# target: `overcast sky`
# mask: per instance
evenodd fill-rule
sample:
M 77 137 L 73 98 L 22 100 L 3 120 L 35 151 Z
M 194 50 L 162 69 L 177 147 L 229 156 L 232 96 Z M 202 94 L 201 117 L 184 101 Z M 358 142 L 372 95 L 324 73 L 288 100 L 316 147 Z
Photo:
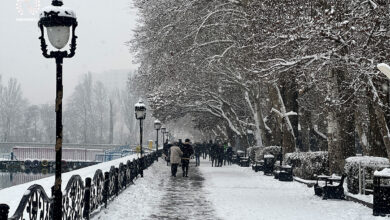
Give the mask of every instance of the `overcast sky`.
M 130 38 L 136 23 L 136 11 L 132 6 L 131 0 L 63 0 L 65 6 L 72 8 L 76 13 L 79 25 L 76 30 L 78 38 L 76 54 L 73 58 L 64 60 L 63 74 L 64 78 L 64 94 L 66 98 L 71 94 L 81 75 L 88 72 L 102 72 L 114 69 L 130 69 L 135 68 L 128 48 L 125 44 Z M 55 60 L 46 58 L 41 55 L 40 42 L 38 38 L 40 34 L 37 24 L 37 15 L 31 15 L 39 3 L 39 9 L 50 4 L 52 0 L 0 0 L 0 73 L 3 85 L 12 77 L 16 78 L 21 83 L 23 94 L 33 104 L 54 103 L 55 97 Z M 32 22 L 31 18 L 36 18 Z

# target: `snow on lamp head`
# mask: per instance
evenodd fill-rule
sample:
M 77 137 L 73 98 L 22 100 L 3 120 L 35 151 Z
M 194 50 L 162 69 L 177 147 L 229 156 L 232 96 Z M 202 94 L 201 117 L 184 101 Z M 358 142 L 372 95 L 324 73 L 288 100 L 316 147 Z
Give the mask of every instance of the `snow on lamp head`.
M 74 54 L 76 43 L 75 44 L 76 37 L 74 32 L 77 25 L 77 19 L 74 11 L 68 8 L 62 6 L 62 1 L 54 0 L 51 6 L 45 7 L 40 13 L 40 18 L 38 24 L 41 30 L 41 36 L 43 54 L 47 53 L 45 40 L 44 37 L 44 29 L 45 27 L 49 41 L 53 47 L 59 50 L 65 47 L 68 42 L 70 38 L 71 29 L 72 27 L 72 34 L 71 54 Z
M 154 121 L 154 126 L 155 130 L 160 130 L 162 125 L 160 121 L 158 119 Z
M 390 79 L 390 68 L 387 64 L 383 63 L 381 63 L 377 65 L 377 68 Z
M 146 118 L 146 107 L 142 100 L 139 101 L 139 102 L 135 104 L 135 113 L 136 119 L 142 120 Z

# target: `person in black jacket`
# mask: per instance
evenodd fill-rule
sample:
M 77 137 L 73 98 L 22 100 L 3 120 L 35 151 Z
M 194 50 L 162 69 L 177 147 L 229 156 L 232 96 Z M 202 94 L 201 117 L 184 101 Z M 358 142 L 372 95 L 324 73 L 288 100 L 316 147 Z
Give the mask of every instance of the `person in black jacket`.
M 196 143 L 194 145 L 194 150 L 196 162 L 196 166 L 199 166 L 200 164 L 200 157 L 202 152 L 201 145 L 202 144 Z
M 185 141 L 182 145 L 181 149 L 183 153 L 182 158 L 182 163 L 183 177 L 188 177 L 189 162 L 191 157 L 194 153 L 193 147 L 191 146 L 190 141 L 189 139 L 185 139 Z

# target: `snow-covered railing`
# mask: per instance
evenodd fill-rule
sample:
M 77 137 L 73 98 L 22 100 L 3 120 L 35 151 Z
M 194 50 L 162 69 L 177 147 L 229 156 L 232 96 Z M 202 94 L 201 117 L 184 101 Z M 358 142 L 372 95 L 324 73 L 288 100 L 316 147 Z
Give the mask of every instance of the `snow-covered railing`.
M 107 203 L 115 197 L 132 183 L 135 178 L 142 174 L 144 169 L 148 167 L 157 159 L 160 152 L 152 152 L 141 158 L 131 160 L 133 161 L 128 160 L 126 164 L 120 163 L 118 167 L 111 166 L 110 171 L 103 174 L 102 170 L 97 169 L 93 178 L 87 177 L 84 182 L 80 175 L 73 175 L 68 182 L 63 193 L 62 206 L 62 218 L 75 220 L 78 219 L 89 219 L 91 214 L 99 212 L 102 207 L 107 207 Z M 60 210 L 53 210 L 53 197 L 49 197 L 48 194 L 41 185 L 35 184 L 30 186 L 23 196 L 14 214 L 9 219 L 8 214 L 10 207 L 6 204 L 0 204 L 0 220 L 43 219 L 53 219 L 53 213 Z

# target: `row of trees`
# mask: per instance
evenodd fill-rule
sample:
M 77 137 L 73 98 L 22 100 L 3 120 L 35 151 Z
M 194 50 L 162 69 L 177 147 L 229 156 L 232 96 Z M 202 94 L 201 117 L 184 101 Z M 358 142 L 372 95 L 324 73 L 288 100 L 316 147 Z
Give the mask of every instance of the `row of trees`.
M 238 142 L 243 146 L 248 143 L 248 130 L 254 130 L 257 146 L 281 145 L 284 153 L 298 151 L 329 150 L 331 172 L 341 172 L 346 158 L 355 154 L 357 148 L 365 155 L 390 157 L 390 143 L 389 124 L 390 120 L 388 80 L 376 70 L 376 63 L 390 60 L 387 50 L 389 46 L 389 2 L 381 0 L 305 0 L 301 1 L 293 0 L 177 0 L 173 1 L 157 0 L 151 1 L 133 0 L 140 13 L 140 23 L 130 43 L 141 65 L 136 80 L 139 91 L 147 92 L 155 117 L 167 121 L 189 115 L 193 118 L 194 126 L 206 134 L 223 137 L 234 145 Z
M 108 90 L 102 82 L 94 80 L 91 73 L 84 74 L 70 97 L 65 100 L 63 116 L 64 130 L 64 143 L 111 144 L 109 143 L 122 144 L 129 143 L 134 144 L 138 143 L 139 131 L 134 115 L 134 105 L 139 99 L 136 93 L 133 93 L 131 88 Z M 15 79 L 11 78 L 6 85 L 0 84 L 0 142 L 30 142 L 55 143 L 55 109 L 54 104 L 31 105 L 23 96 L 20 83 Z M 154 139 L 153 119 L 149 119 L 146 125 L 146 140 L 150 139 Z

